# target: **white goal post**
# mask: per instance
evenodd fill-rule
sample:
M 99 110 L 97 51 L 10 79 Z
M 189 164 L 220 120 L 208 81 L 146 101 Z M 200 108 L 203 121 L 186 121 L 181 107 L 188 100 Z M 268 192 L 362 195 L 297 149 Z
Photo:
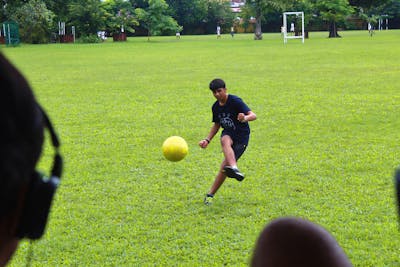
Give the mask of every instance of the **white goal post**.
M 304 12 L 284 12 L 283 15 L 283 24 L 282 31 L 284 39 L 284 43 L 287 43 L 287 39 L 302 39 L 302 43 L 304 43 L 304 39 L 305 35 L 304 30 Z M 301 16 L 301 35 L 295 36 L 297 35 L 288 35 L 287 30 L 288 29 L 287 24 L 287 16 L 289 15 L 295 15 L 297 19 L 297 17 Z

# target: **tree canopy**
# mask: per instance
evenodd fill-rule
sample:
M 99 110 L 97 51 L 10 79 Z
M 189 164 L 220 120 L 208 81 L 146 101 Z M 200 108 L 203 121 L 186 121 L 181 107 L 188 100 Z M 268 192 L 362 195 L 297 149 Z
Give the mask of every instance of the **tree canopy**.
M 126 31 L 131 33 L 135 33 L 135 26 L 139 25 L 135 11 L 135 10 L 131 3 L 123 0 L 111 0 L 105 1 L 102 5 L 102 7 L 105 11 L 105 31 L 111 34 L 118 33 L 122 31 Z
M 74 0 L 68 5 L 69 17 L 69 21 L 72 25 L 76 25 L 77 32 L 81 35 L 95 35 L 100 30 L 105 28 L 105 22 L 103 18 L 105 17 L 105 10 L 101 8 L 101 2 L 98 0 L 90 0 L 82 1 L 78 0 Z
M 353 13 L 354 11 L 353 7 L 349 4 L 348 0 L 314 0 L 315 9 L 317 13 L 321 18 L 323 20 L 327 22 L 329 26 L 329 37 L 340 37 L 338 33 L 337 24 L 339 22 L 343 22 L 347 16 Z
M 153 35 L 159 35 L 163 33 L 181 31 L 181 27 L 177 23 L 172 17 L 168 15 L 168 4 L 163 0 L 148 0 L 148 8 L 137 8 L 135 11 L 142 26 L 147 29 L 148 33 L 148 38 Z
M 24 4 L 19 8 L 11 16 L 12 20 L 18 21 L 21 25 L 20 30 L 20 37 L 27 42 L 32 43 L 45 43 L 48 41 L 47 36 L 50 35 L 50 28 L 53 22 L 54 13 L 52 11 L 48 10 L 45 3 L 39 0 L 32 0 Z

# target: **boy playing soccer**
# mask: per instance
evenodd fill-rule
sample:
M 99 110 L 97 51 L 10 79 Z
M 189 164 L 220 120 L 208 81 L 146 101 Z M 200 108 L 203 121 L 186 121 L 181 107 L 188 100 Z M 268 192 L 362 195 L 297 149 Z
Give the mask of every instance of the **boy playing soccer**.
M 250 130 L 248 122 L 256 119 L 256 114 L 252 112 L 248 106 L 237 96 L 228 94 L 225 86 L 225 82 L 221 79 L 213 79 L 210 83 L 209 87 L 217 101 L 213 104 L 212 109 L 213 118 L 212 119 L 213 124 L 207 137 L 199 142 L 199 146 L 205 149 L 222 126 L 223 129 L 220 140 L 225 159 L 222 162 L 221 167 L 209 191 L 206 195 L 204 202 L 207 206 L 211 204 L 214 196 L 227 177 L 234 178 L 239 181 L 243 180 L 244 176 L 237 167 L 237 161 L 244 152 L 248 144 L 250 132 Z

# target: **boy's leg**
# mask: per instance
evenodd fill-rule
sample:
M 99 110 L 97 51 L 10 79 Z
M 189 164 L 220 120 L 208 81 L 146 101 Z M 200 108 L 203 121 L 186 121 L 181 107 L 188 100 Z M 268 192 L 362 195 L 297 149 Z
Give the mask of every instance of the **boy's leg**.
M 228 135 L 223 135 L 221 138 L 221 145 L 225 156 L 226 166 L 223 167 L 226 176 L 237 179 L 238 181 L 242 181 L 244 179 L 244 175 L 241 173 L 237 167 L 237 160 L 243 153 L 246 148 L 246 145 L 235 145 L 235 151 L 233 147 L 233 142 L 232 138 Z
M 225 135 L 221 137 L 221 144 L 225 158 L 222 163 L 219 171 L 215 178 L 215 179 L 209 191 L 206 196 L 204 203 L 210 206 L 212 198 L 224 182 L 228 174 L 230 178 L 231 177 L 236 179 L 241 182 L 244 179 L 244 175 L 238 170 L 236 165 L 237 161 L 246 149 L 246 145 L 240 145 L 235 148 L 236 153 L 232 146 L 233 142 L 229 135 Z
M 222 163 L 219 171 L 215 178 L 215 179 L 209 191 L 206 195 L 204 200 L 204 204 L 209 205 L 211 206 L 214 195 L 218 190 L 224 182 L 226 178 L 225 171 L 224 173 L 223 169 L 226 164 L 226 163 L 225 159 Z
M 225 166 L 226 166 L 226 160 L 224 160 L 221 165 L 221 167 L 218 173 L 215 178 L 214 182 L 210 189 L 208 194 L 210 195 L 214 195 L 218 190 L 224 182 L 226 178 L 225 172 L 223 171 Z
M 237 162 L 236 163 L 235 155 L 234 151 L 232 147 L 233 143 L 232 138 L 228 135 L 223 135 L 221 138 L 221 144 L 222 148 L 225 158 L 225 164 L 229 166 L 236 166 Z M 224 167 L 223 165 L 222 168 Z

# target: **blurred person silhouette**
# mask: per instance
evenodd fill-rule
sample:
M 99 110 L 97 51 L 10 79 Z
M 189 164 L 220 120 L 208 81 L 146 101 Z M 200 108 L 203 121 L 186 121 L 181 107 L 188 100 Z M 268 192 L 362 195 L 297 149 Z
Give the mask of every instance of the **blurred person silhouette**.
M 251 262 L 251 267 L 262 267 L 266 266 L 271 267 L 350 267 L 352 265 L 344 252 L 337 242 L 330 233 L 320 226 L 304 219 L 291 217 L 285 217 L 276 219 L 269 223 L 260 234 L 256 243 Z
M 397 208 L 398 212 L 399 228 L 400 230 L 400 165 L 395 171 L 394 177 L 395 187 L 395 195 Z
M 290 28 L 290 32 L 292 33 L 293 36 L 295 32 L 295 25 L 292 21 Z
M 0 125 L 1 129 L 0 138 L 0 266 L 5 266 L 9 261 L 16 250 L 21 239 L 26 238 L 32 240 L 41 238 L 45 229 L 52 200 L 60 180 L 62 169 L 62 158 L 59 152 L 59 141 L 48 117 L 36 100 L 30 87 L 23 75 L 16 69 L 4 55 L 0 52 Z M 35 169 L 41 154 L 45 136 L 43 131 L 47 127 L 55 152 L 50 177 L 45 177 Z

